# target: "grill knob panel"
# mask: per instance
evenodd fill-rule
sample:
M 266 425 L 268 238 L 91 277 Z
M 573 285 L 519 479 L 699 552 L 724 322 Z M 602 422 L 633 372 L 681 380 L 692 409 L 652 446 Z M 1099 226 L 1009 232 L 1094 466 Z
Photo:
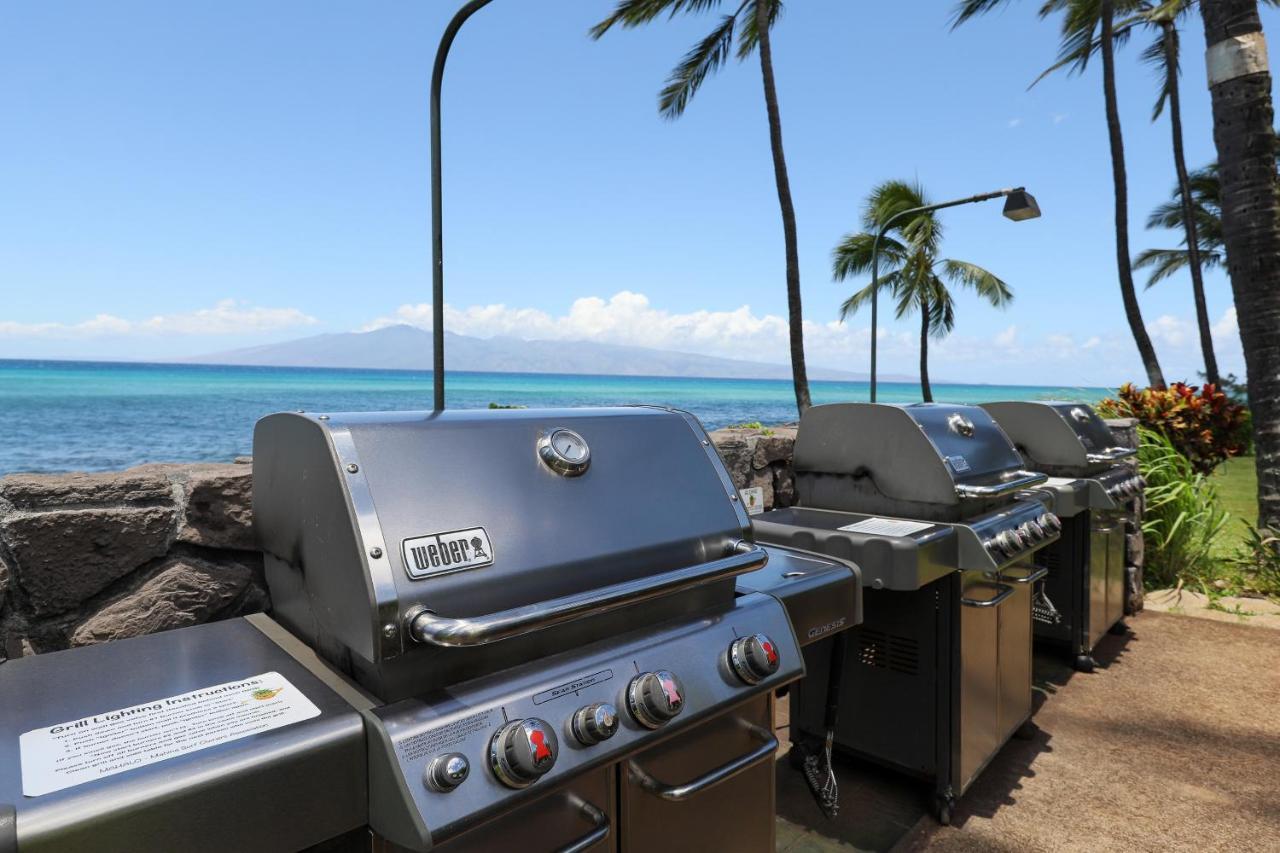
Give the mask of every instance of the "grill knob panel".
M 998 547 L 1008 556 L 1012 556 L 1021 550 L 1022 545 L 1020 535 L 1014 530 L 1005 530 L 996 535 L 995 540 Z
M 463 783 L 469 777 L 470 765 L 466 757 L 460 753 L 455 752 L 439 755 L 432 759 L 427 768 L 424 775 L 424 781 L 429 788 L 437 792 L 446 793 L 453 790 Z
M 1022 525 L 1020 530 L 1027 539 L 1033 543 L 1044 541 L 1048 536 L 1045 530 L 1037 521 L 1029 520 Z
M 735 640 L 728 649 L 727 656 L 730 668 L 741 681 L 749 685 L 754 685 L 777 672 L 780 662 L 776 645 L 767 635 L 757 633 Z
M 660 670 L 641 674 L 632 679 L 626 691 L 627 708 L 634 720 L 645 728 L 656 729 L 667 723 L 681 712 L 684 706 L 683 687 L 678 678 L 670 671 Z
M 558 740 L 552 727 L 545 721 L 538 718 L 527 718 L 510 722 L 499 728 L 490 741 L 489 757 L 491 769 L 500 782 L 510 788 L 525 788 L 552 769 L 558 754 Z
M 1047 511 L 1038 518 L 1039 525 L 1046 531 L 1051 534 L 1060 533 L 1062 529 L 1062 524 L 1060 518 L 1055 514 Z
M 618 713 L 616 707 L 609 703 L 593 703 L 579 709 L 571 719 L 570 728 L 575 739 L 584 746 L 592 746 L 610 738 L 617 732 L 619 725 Z

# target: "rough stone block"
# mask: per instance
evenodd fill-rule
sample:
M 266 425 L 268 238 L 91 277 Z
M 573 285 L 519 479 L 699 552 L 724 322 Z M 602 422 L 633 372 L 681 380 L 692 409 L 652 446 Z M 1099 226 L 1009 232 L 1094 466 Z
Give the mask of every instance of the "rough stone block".
M 9 585 L 11 582 L 12 574 L 3 557 L 4 556 L 0 556 L 0 610 L 3 610 Z
M 0 479 L 0 496 L 19 510 L 82 505 L 107 505 L 162 502 L 172 500 L 172 486 L 161 470 L 132 469 L 121 472 L 54 474 L 13 474 Z
M 740 489 L 746 487 L 753 471 L 752 462 L 755 449 L 754 437 L 743 436 L 740 431 L 722 430 L 711 434 L 711 438 L 735 486 Z
M 196 465 L 187 469 L 185 518 L 178 535 L 178 541 L 209 547 L 251 551 L 257 549 L 252 526 L 252 470 L 249 466 L 233 464 Z
M 753 457 L 753 467 L 760 469 L 768 467 L 775 463 L 789 463 L 792 458 L 795 438 L 793 430 L 778 430 L 772 435 L 763 435 L 757 440 Z
M 38 513 L 17 513 L 0 522 L 0 528 L 14 561 L 17 575 L 35 613 L 42 615 L 71 609 L 143 564 L 165 554 L 170 544 L 177 510 L 171 506 L 151 507 L 60 510 Z
M 1136 533 L 1127 533 L 1125 537 L 1126 541 L 1126 560 L 1128 564 L 1141 568 L 1144 564 L 1144 538 L 1142 532 Z
M 773 467 L 774 489 L 774 508 L 781 508 L 794 506 L 796 499 L 794 472 L 790 464 Z
M 234 562 L 215 564 L 179 556 L 169 561 L 154 575 L 136 589 L 117 598 L 83 620 L 71 634 L 70 643 L 73 647 L 143 635 L 206 622 L 233 603 L 253 582 L 253 573 L 247 566 Z

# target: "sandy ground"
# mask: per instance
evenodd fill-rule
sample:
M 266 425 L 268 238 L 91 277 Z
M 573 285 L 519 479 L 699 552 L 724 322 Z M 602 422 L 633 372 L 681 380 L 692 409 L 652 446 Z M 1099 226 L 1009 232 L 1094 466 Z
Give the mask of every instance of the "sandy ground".
M 1105 638 L 1097 654 L 1101 665 L 1092 675 L 1076 674 L 1057 657 L 1036 656 L 1036 738 L 1010 741 L 960 802 L 952 827 L 941 827 L 923 813 L 924 796 L 918 786 L 864 765 L 841 765 L 842 812 L 835 822 L 818 817 L 797 774 L 779 761 L 779 850 L 1024 851 L 1280 851 L 1280 633 L 1251 626 L 1148 611 L 1129 620 L 1129 636 Z

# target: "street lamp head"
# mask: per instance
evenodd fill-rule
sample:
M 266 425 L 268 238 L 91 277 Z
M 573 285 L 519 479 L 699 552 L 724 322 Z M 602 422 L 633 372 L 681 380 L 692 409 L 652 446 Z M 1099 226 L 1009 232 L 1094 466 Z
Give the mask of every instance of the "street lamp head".
M 1041 212 L 1034 197 L 1023 188 L 1019 187 L 1008 192 L 1002 215 L 1013 221 L 1021 221 L 1040 217 Z

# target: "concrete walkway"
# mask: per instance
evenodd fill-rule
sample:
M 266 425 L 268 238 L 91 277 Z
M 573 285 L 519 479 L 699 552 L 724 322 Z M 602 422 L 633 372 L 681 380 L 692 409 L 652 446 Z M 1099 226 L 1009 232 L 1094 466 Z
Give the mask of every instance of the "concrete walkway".
M 842 813 L 836 821 L 824 821 L 807 797 L 803 781 L 784 762 L 779 762 L 779 849 L 797 853 L 843 850 L 956 851 L 1280 851 L 1280 633 L 1250 626 L 1149 611 L 1131 619 L 1129 636 L 1104 638 L 1098 656 L 1102 665 L 1093 675 L 1076 674 L 1057 657 L 1036 656 L 1037 737 L 1009 743 L 961 801 L 952 827 L 941 827 L 923 813 L 923 790 L 900 778 L 859 764 L 841 765 Z

